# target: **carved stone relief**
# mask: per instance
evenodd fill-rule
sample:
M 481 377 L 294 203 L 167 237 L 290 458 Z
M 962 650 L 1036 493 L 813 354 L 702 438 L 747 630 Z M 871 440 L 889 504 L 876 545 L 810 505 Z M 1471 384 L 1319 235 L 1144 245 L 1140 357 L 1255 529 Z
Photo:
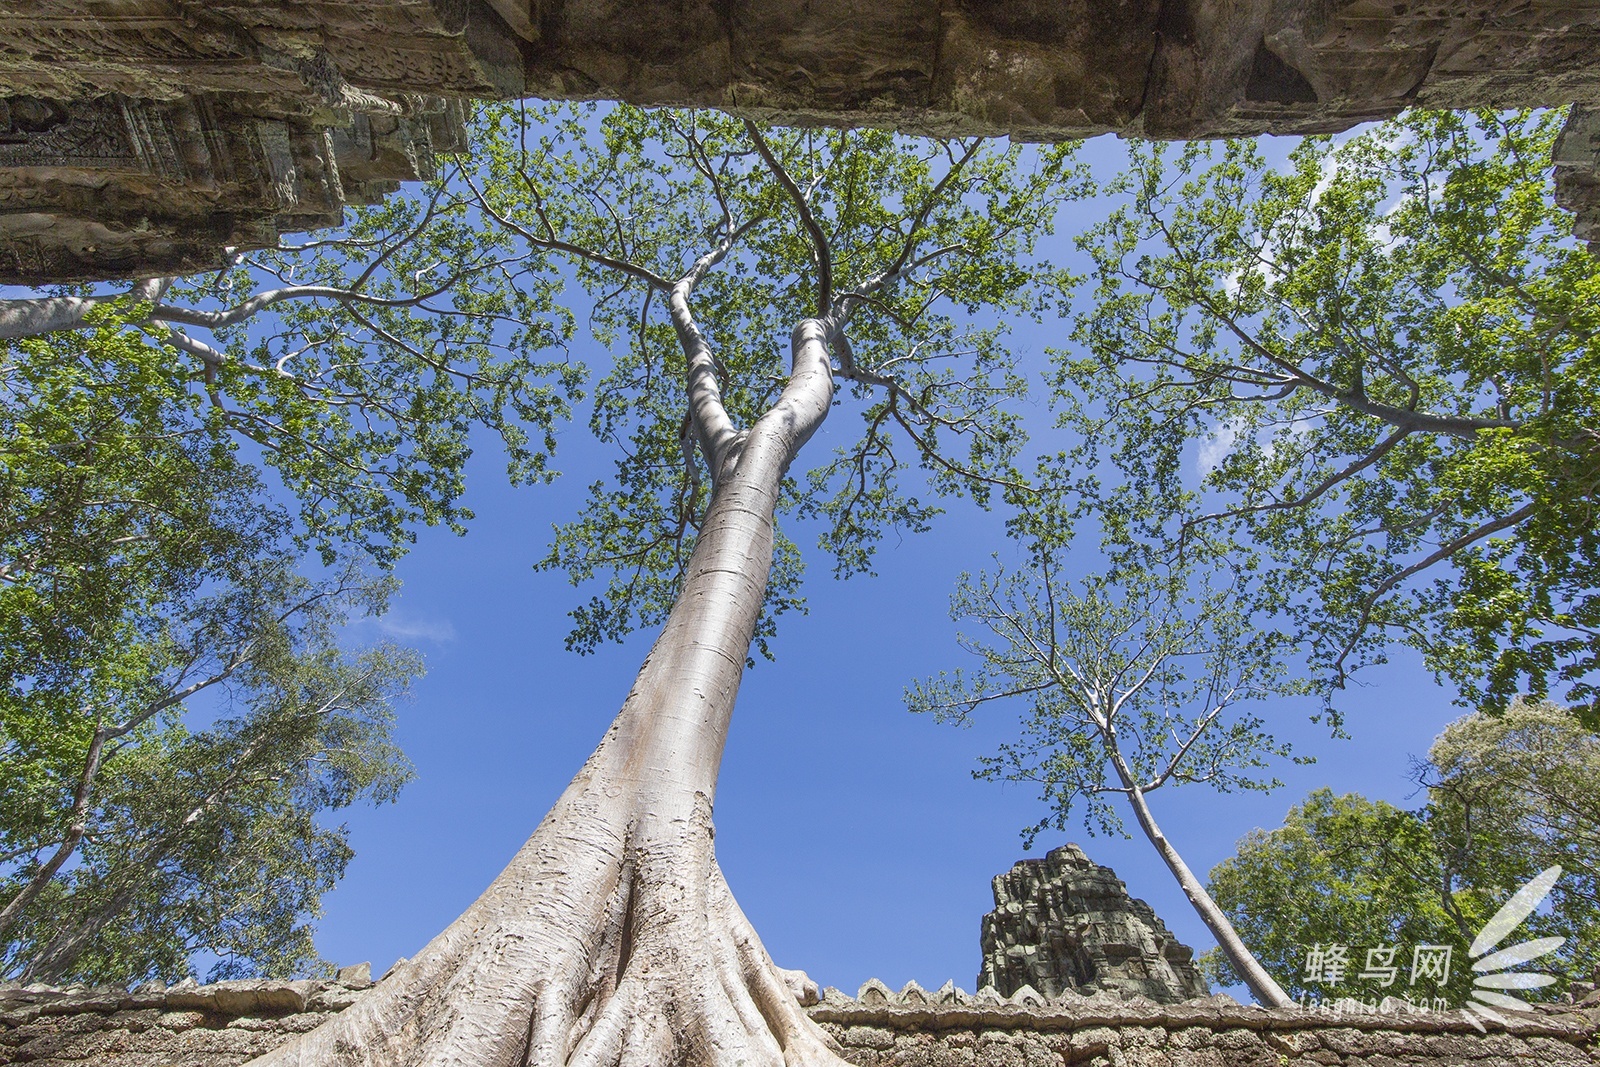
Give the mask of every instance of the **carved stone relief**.
M 1070 844 L 1052 850 L 1042 859 L 1024 860 L 993 880 L 995 909 L 982 920 L 982 965 L 978 978 L 979 988 L 992 987 L 1004 998 L 1028 985 L 1048 999 L 1070 991 L 1087 994 L 1103 991 L 1145 996 L 1159 1003 L 1173 1004 L 1209 992 L 1192 962 L 1192 950 L 1178 942 L 1146 902 L 1130 897 L 1115 872 L 1090 860 L 1077 845 Z

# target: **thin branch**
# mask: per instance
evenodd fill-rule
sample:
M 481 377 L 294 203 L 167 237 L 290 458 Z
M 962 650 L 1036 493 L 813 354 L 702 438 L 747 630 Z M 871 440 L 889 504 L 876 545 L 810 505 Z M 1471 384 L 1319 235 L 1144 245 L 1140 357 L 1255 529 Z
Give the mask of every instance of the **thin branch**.
M 788 172 L 776 158 L 768 143 L 755 123 L 746 118 L 743 124 L 767 167 L 793 202 L 812 243 L 817 269 L 817 286 L 816 317 L 826 318 L 832 309 L 832 259 L 830 245 L 810 208 L 807 198 L 798 187 Z
M 1446 543 L 1422 560 L 1393 574 L 1378 585 L 1365 600 L 1359 617 L 1348 639 L 1333 664 L 1334 671 L 1342 677 L 1346 660 L 1353 650 L 1371 618 L 1371 613 L 1377 602 L 1384 594 L 1409 577 L 1453 555 L 1461 549 L 1494 533 L 1516 525 L 1529 516 L 1537 509 L 1537 502 L 1531 502 L 1511 513 L 1485 524 Z

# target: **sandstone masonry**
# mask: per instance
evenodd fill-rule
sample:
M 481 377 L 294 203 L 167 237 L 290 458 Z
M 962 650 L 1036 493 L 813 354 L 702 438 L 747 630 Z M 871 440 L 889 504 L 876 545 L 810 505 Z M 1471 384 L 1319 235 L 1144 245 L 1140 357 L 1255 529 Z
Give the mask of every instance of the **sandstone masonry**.
M 875 0 L 766 0 L 751 2 L 599 0 L 10 0 L 0 12 L 0 282 L 40 283 L 206 269 L 234 250 L 270 246 L 280 233 L 336 224 L 342 203 L 370 201 L 398 181 L 430 176 L 435 153 L 459 149 L 461 100 L 524 96 L 706 106 L 787 122 L 879 125 L 936 134 L 1002 134 L 1043 141 L 1107 132 L 1170 138 L 1337 130 L 1414 105 L 1434 107 L 1600 105 L 1600 4 L 1587 0 Z M 1583 131 L 1570 135 L 1561 195 L 1595 232 L 1600 165 Z
M 1070 991 L 1090 993 L 1103 990 L 1146 996 L 1159 1003 L 1174 1003 L 1207 994 L 1207 985 L 1193 966 L 1191 949 L 1179 943 L 1147 903 L 1131 897 L 1112 869 L 1093 863 L 1075 843 L 1051 850 L 1043 859 L 1024 860 L 993 880 L 995 910 L 983 917 L 981 931 L 982 965 L 977 981 L 978 988 L 993 987 L 1005 997 L 1028 985 L 1049 998 Z
M 949 985 L 932 992 L 911 983 L 897 993 L 872 980 L 853 999 L 831 988 L 811 1013 L 857 1067 L 1063 1067 L 1395 1067 L 1586 1065 L 1600 1063 L 1600 996 L 1581 1006 L 1555 1006 L 1480 1035 L 1458 1015 L 1335 1015 L 1297 1010 L 1242 1007 L 1222 996 L 1169 1005 L 1107 993 L 1046 999 L 1029 988 L 1003 999 L 990 989 L 970 996 Z M 361 969 L 348 969 L 340 982 L 231 982 L 124 991 L 0 986 L 0 1066 L 26 1063 L 43 1067 L 235 1067 L 314 1027 L 359 998 L 367 982 Z

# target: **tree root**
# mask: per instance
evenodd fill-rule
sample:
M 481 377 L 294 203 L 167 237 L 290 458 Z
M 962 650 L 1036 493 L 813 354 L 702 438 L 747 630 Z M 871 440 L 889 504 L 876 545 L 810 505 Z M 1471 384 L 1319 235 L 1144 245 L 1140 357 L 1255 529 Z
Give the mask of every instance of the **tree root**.
M 678 819 L 647 814 L 615 826 L 622 807 L 597 786 L 590 766 L 579 777 L 510 865 L 460 918 L 362 1000 L 317 1029 L 252 1062 L 251 1067 L 663 1067 L 844 1067 L 833 1043 L 801 1008 L 817 1000 L 817 988 L 803 973 L 776 967 L 735 901 L 713 857 L 709 800 L 701 793 Z

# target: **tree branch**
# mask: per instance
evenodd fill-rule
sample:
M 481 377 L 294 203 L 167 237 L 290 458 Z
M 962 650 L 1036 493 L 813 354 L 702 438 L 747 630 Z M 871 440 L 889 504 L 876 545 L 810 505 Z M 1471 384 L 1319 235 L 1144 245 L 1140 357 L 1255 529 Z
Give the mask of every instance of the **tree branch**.
M 826 319 L 832 308 L 832 259 L 830 245 L 810 208 L 806 197 L 798 187 L 788 172 L 776 158 L 761 132 L 754 122 L 746 118 L 744 125 L 763 161 L 794 204 L 804 227 L 811 240 L 817 268 L 817 288 L 816 317 Z

